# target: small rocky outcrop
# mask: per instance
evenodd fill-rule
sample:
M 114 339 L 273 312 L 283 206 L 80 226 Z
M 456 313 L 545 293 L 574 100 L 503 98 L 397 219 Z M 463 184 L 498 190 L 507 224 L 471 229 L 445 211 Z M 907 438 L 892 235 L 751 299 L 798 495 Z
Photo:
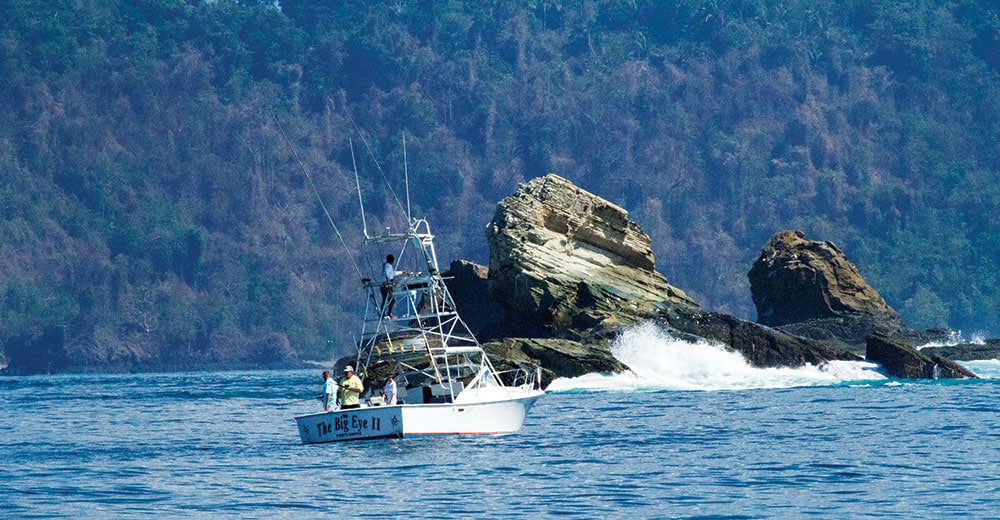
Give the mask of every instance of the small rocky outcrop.
M 921 333 L 906 326 L 899 316 L 863 278 L 857 269 L 833 243 L 807 240 L 801 231 L 786 230 L 773 235 L 756 258 L 748 274 L 753 300 L 757 309 L 759 323 L 778 328 L 790 334 L 816 339 L 845 350 L 862 351 L 867 335 L 876 333 L 914 343 L 921 343 L 940 338 L 930 332 Z
M 866 359 L 881 364 L 889 375 L 893 377 L 911 379 L 950 379 L 973 378 L 977 376 L 969 370 L 949 359 L 936 354 L 928 355 L 899 340 L 878 334 L 873 334 L 866 339 Z
M 522 362 L 542 366 L 542 386 L 546 386 L 557 377 L 577 377 L 588 373 L 601 372 L 620 373 L 630 369 L 614 357 L 608 348 L 588 346 L 575 341 L 555 338 L 507 338 L 500 341 L 495 341 L 484 344 L 485 349 L 499 370 L 507 370 L 517 367 L 523 367 Z
M 806 240 L 802 232 L 787 230 L 775 234 L 762 249 L 748 274 L 759 323 L 771 326 L 781 326 L 816 319 L 841 317 L 847 314 L 867 314 L 889 320 L 898 320 L 898 315 L 862 277 L 857 269 L 833 243 Z
M 621 319 L 634 323 L 634 317 L 652 314 L 657 303 L 665 300 L 697 305 L 682 292 L 669 284 L 664 276 L 656 271 L 649 236 L 628 219 L 625 210 L 575 186 L 566 179 L 550 174 L 521 185 L 513 195 L 500 202 L 486 232 L 490 248 L 489 282 L 492 292 L 517 319 L 548 328 L 588 328 L 608 320 Z

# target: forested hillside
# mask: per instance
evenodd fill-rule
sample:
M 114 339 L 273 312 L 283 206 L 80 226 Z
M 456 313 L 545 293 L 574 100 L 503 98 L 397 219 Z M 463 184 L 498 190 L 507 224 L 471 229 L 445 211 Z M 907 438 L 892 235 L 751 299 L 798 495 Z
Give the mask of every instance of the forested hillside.
M 815 0 L 791 1 L 360 1 L 1 0 L 0 19 L 0 343 L 8 356 L 49 352 L 47 370 L 93 358 L 108 366 L 262 366 L 300 357 L 328 357 L 349 352 L 359 288 L 354 270 L 292 153 L 297 153 L 350 245 L 359 224 L 351 148 L 353 142 L 372 229 L 384 225 L 396 210 L 373 156 L 398 193 L 402 189 L 404 132 L 413 212 L 427 215 L 437 234 L 440 259 L 488 260 L 483 230 L 497 202 L 526 180 L 552 172 L 623 207 L 651 236 L 659 270 L 706 308 L 755 319 L 746 272 L 771 234 L 789 227 L 835 243 L 910 326 L 1000 332 L 1000 144 L 1000 8 L 985 1 Z

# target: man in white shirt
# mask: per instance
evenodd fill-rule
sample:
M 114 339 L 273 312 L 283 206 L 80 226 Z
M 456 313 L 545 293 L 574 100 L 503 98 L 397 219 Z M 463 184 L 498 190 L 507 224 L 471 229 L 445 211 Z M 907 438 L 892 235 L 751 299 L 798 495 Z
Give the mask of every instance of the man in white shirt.
M 394 318 L 392 313 L 395 302 L 395 298 L 391 295 L 395 282 L 396 275 L 404 274 L 404 272 L 396 272 L 394 264 L 394 255 L 388 254 L 383 267 L 383 272 L 384 280 L 381 287 L 383 317 Z
M 322 372 L 322 376 L 325 382 L 324 385 L 324 411 L 329 411 L 331 406 L 331 401 L 335 399 L 334 395 L 337 390 L 337 382 L 331 377 L 330 372 L 327 370 Z
M 394 379 L 390 377 L 385 384 L 383 390 L 384 399 L 386 405 L 397 405 L 397 390 L 396 383 Z

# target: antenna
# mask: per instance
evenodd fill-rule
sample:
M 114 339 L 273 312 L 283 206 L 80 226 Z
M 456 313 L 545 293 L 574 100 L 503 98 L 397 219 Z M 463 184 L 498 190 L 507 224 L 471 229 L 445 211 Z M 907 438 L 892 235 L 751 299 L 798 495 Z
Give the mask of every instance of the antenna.
M 408 168 L 406 150 L 405 130 L 402 134 L 403 156 L 404 160 L 404 174 L 406 193 L 406 203 L 407 223 L 409 227 L 412 220 L 411 211 L 409 186 L 408 177 Z
M 369 239 L 363 202 L 360 184 L 353 145 L 353 139 L 349 138 L 350 149 L 351 149 L 352 162 L 354 169 L 355 176 L 360 208 L 363 227 L 363 233 L 366 239 Z

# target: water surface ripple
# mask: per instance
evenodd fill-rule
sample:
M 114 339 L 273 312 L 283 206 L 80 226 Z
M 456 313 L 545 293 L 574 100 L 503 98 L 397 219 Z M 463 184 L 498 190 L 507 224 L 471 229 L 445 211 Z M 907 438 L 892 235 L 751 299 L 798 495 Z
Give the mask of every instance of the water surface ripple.
M 115 518 L 128 516 L 286 518 L 335 516 L 396 517 L 511 517 L 886 518 L 997 517 L 1000 513 L 1000 378 L 958 383 L 905 382 L 707 391 L 622 391 L 570 390 L 547 394 L 537 403 L 521 432 L 507 436 L 428 437 L 310 446 L 300 445 L 292 415 L 317 409 L 318 402 L 299 400 L 319 392 L 318 375 L 310 371 L 281 371 L 116 375 L 62 375 L 0 379 L 0 509 L 6 517 L 64 517 Z

